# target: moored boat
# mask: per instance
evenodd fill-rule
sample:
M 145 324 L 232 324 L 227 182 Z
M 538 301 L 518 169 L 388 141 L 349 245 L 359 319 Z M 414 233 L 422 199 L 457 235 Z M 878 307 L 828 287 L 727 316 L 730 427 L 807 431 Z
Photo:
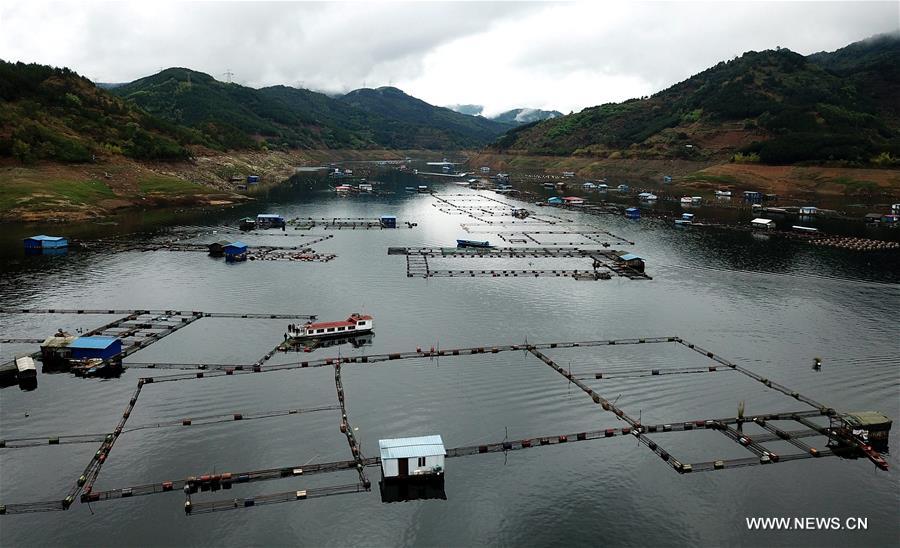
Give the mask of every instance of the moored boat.
M 352 335 L 371 332 L 374 326 L 373 316 L 352 313 L 345 321 L 325 322 L 298 324 L 289 324 L 287 333 L 290 338 L 295 339 L 306 339 L 323 338 Z

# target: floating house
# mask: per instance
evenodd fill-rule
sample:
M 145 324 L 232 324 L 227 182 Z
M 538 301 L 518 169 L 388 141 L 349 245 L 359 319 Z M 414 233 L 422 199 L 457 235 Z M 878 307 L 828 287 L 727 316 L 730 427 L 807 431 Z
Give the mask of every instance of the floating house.
M 259 182 L 259 176 L 255 175 L 248 175 L 246 179 L 247 180 L 247 184 L 258 184 Z
M 26 250 L 62 249 L 68 247 L 68 241 L 66 238 L 57 236 L 38 235 L 24 239 L 24 246 Z
M 49 337 L 43 341 L 40 347 L 41 355 L 41 359 L 45 367 L 48 365 L 62 364 L 71 357 L 71 350 L 68 346 L 78 338 L 63 332 L 59 332 L 53 336 Z
M 586 190 L 591 190 L 597 188 L 597 184 L 596 186 L 593 182 L 586 182 L 581 186 Z
M 599 192 L 606 192 L 608 189 L 609 188 L 607 184 L 601 183 L 596 185 L 596 187 Z
M 280 228 L 285 226 L 285 221 L 283 217 L 277 214 L 258 214 L 256 220 L 256 228 Z
M 562 174 L 563 177 L 568 178 L 572 178 L 575 176 L 575 172 L 571 171 L 564 171 Z
M 548 199 L 546 203 L 554 205 L 559 205 L 563 203 L 563 199 L 559 197 L 555 196 Z
M 845 414 L 840 417 L 843 427 L 852 435 L 876 446 L 887 446 L 889 433 L 892 425 L 892 420 L 879 412 L 869 411 L 864 412 L 854 412 Z
M 629 186 L 624 184 L 620 184 L 619 186 L 618 184 L 617 190 L 620 192 L 628 192 L 629 190 Z
M 223 239 L 208 245 L 209 255 L 214 256 L 220 256 L 224 254 L 224 248 L 232 243 L 231 241 Z
M 568 196 L 570 197 L 565 197 L 564 200 L 567 205 L 582 205 L 586 202 L 583 198 L 572 196 Z
M 801 215 L 805 215 L 809 216 L 817 214 L 818 208 L 811 206 L 805 206 L 799 208 L 799 214 Z
M 481 173 L 490 173 L 491 169 L 490 167 L 486 166 L 482 166 L 480 169 Z
M 657 200 L 657 196 L 649 192 L 643 192 L 638 194 L 638 198 L 641 200 L 648 201 L 653 201 Z
M 762 193 L 754 191 L 743 191 L 743 198 L 744 202 L 751 203 L 758 203 L 762 201 Z
M 881 221 L 882 215 L 878 213 L 869 213 L 864 216 L 864 221 L 867 223 L 877 223 Z
M 380 226 L 383 228 L 396 228 L 397 224 L 397 218 L 394 216 L 380 216 Z
M 122 344 L 121 340 L 115 337 L 107 336 L 83 336 L 77 338 L 68 345 L 71 352 L 70 357 L 75 360 L 99 359 L 108 360 L 113 358 L 122 352 Z
M 632 207 L 631 208 L 627 208 L 625 211 L 625 216 L 626 218 L 635 219 L 639 219 L 640 217 L 640 212 L 638 208 Z
M 617 262 L 622 263 L 626 266 L 639 272 L 644 272 L 645 266 L 644 260 L 639 256 L 635 254 L 631 253 L 627 253 L 617 256 Z
M 34 360 L 31 356 L 16 357 L 15 362 L 17 370 L 17 378 L 19 381 L 33 379 L 36 377 L 36 368 Z
M 751 220 L 751 226 L 755 229 L 759 229 L 768 230 L 776 228 L 775 222 L 771 219 L 758 218 Z
M 681 220 L 692 222 L 695 216 L 695 214 L 691 213 L 683 213 L 681 217 Z
M 440 435 L 379 440 L 379 446 L 383 478 L 400 480 L 411 479 L 431 479 L 442 478 L 444 471 L 444 461 L 446 450 Z
M 245 261 L 247 258 L 248 245 L 240 241 L 236 241 L 224 246 L 223 250 L 226 260 L 230 262 Z

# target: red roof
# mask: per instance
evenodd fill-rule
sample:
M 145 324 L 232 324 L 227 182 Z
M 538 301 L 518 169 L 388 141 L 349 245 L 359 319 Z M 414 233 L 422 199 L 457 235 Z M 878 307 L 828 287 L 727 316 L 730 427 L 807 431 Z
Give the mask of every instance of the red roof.
M 355 326 L 357 321 L 372 320 L 372 316 L 366 315 L 351 315 L 347 320 L 330 322 L 312 323 L 307 323 L 306 327 L 310 329 L 316 329 Z

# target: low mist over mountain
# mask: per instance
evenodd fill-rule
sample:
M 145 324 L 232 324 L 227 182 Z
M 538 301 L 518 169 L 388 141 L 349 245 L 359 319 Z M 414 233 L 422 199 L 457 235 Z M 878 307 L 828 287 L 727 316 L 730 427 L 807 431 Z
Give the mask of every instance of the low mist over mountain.
M 484 108 L 482 105 L 468 104 L 455 104 L 453 105 L 448 105 L 445 107 L 457 112 L 468 115 L 474 116 L 478 116 L 482 114 Z
M 562 113 L 557 111 L 548 111 L 530 108 L 520 108 L 509 110 L 493 116 L 487 116 L 488 119 L 507 124 L 519 125 L 562 116 Z M 482 105 L 467 104 L 463 105 L 450 105 L 446 107 L 457 112 L 473 116 L 481 116 L 484 108 Z
M 525 124 L 559 117 L 563 115 L 560 111 L 547 111 L 538 109 L 526 108 L 520 108 L 504 112 L 495 116 L 491 117 L 491 119 L 501 122 L 520 124 Z

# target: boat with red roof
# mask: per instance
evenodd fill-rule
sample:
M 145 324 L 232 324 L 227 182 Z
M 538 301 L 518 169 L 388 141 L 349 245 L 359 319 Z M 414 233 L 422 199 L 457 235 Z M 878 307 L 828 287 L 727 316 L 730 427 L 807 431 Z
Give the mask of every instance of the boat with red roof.
M 374 323 L 372 316 L 353 313 L 345 321 L 324 322 L 300 324 L 292 324 L 288 326 L 288 337 L 295 339 L 313 339 L 344 336 L 350 336 L 372 332 Z

